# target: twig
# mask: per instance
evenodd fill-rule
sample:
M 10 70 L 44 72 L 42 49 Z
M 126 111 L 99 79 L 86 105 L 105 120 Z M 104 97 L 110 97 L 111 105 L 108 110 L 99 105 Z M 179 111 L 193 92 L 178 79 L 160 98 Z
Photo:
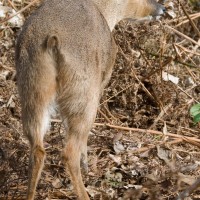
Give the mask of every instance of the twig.
M 183 65 L 186 66 L 193 68 L 198 68 L 196 66 L 188 63 L 179 61 L 177 58 L 174 58 L 170 56 L 170 57 L 166 55 L 163 55 L 163 57 L 169 59 L 170 62 L 173 61 Z M 154 53 L 150 52 L 147 51 L 147 53 L 153 56 L 158 57 L 159 57 L 159 55 Z M 154 71 L 156 72 L 159 70 Z M 152 75 L 154 73 L 153 71 Z M 143 78 L 146 79 L 146 78 L 147 77 Z M 167 64 L 169 64 L 168 62 Z M 151 77 L 151 74 L 150 75 Z
M 198 35 L 200 38 L 200 34 L 199 30 L 190 17 L 183 5 L 179 0 L 179 2 L 180 4 L 184 13 L 187 17 L 191 24 L 194 30 Z
M 163 135 L 163 133 L 159 131 L 154 130 L 150 130 L 135 128 L 126 127 L 118 126 L 110 124 L 96 123 L 94 123 L 94 125 L 99 126 L 106 126 L 110 128 L 122 130 L 128 131 L 132 131 L 146 133 L 148 134 Z M 176 134 L 170 133 L 166 133 L 165 136 L 175 137 L 176 138 L 180 138 L 184 140 L 189 143 L 195 142 L 200 143 L 200 139 L 193 137 L 184 136 Z
M 187 17 L 185 16 L 184 16 L 174 19 L 169 20 L 168 23 L 173 23 L 177 21 L 182 21 L 177 25 L 175 26 L 180 26 L 182 22 L 183 23 L 187 23 L 188 21 Z M 200 17 L 200 13 L 194 13 L 189 15 L 192 20 L 193 18 L 193 20 L 199 17 Z
M 165 25 L 165 27 L 171 30 L 177 34 L 183 37 L 188 40 L 194 44 L 199 46 L 200 48 L 200 44 L 191 38 L 182 33 L 175 29 L 167 25 Z
M 196 68 L 198 67 L 189 63 L 183 62 L 179 60 L 175 60 L 176 62 L 183 65 L 183 66 L 187 66 L 191 68 Z
M 151 76 L 159 72 L 160 71 L 162 71 L 167 65 L 171 63 L 174 59 L 173 57 L 169 57 L 169 56 L 162 55 L 162 57 L 166 58 L 167 60 L 161 64 L 160 63 L 160 68 L 155 70 L 151 70 L 149 74 L 141 79 L 143 80 L 141 81 L 149 80 Z M 156 54 L 146 51 L 146 53 L 156 57 L 160 57 L 160 55 Z
M 117 96 L 121 93 L 135 85 L 135 83 L 128 85 L 127 87 L 121 90 L 114 95 L 110 97 L 101 103 L 100 106 L 103 104 L 104 104 L 113 98 Z
M 142 147 L 138 149 L 134 150 L 129 151 L 132 153 L 141 153 L 155 148 L 157 146 L 153 144 L 152 144 L 147 147 Z M 179 139 L 176 139 L 172 141 L 168 142 L 164 142 L 163 144 L 168 145 L 170 145 L 180 143 L 183 141 L 181 138 L 177 138 Z M 162 144 L 158 144 L 161 145 L 162 145 Z
M 142 87 L 143 89 L 147 94 L 148 96 L 149 94 L 149 98 L 150 96 L 153 100 L 155 98 L 153 96 L 149 91 L 141 81 L 136 74 L 132 68 L 132 71 L 131 71 L 134 76 L 139 83 Z
M 14 4 L 13 3 L 13 2 L 9 1 L 11 0 L 8 0 L 8 2 L 15 11 L 16 11 L 16 8 Z
M 179 86 L 177 84 L 176 87 L 180 90 L 190 98 L 194 100 L 196 103 L 200 103 L 200 102 L 195 99 L 185 91 Z
M 153 123 L 150 127 L 151 128 L 153 128 L 156 124 L 164 115 L 164 113 L 165 115 L 170 107 L 171 109 L 172 104 L 171 103 L 169 104 L 164 107 L 163 108 L 160 113 L 156 118 Z
M 99 109 L 101 108 L 98 108 L 98 112 L 103 116 L 108 123 L 111 123 L 111 120 Z
M 108 108 L 104 105 L 103 106 L 103 107 L 107 113 L 113 120 L 117 120 L 118 119 L 114 116 L 113 115 Z
M 27 9 L 33 5 L 38 1 L 40 0 L 35 0 L 33 1 L 23 8 L 14 14 L 5 19 L 1 21 L 0 20 L 0 24 L 2 24 L 6 22 L 17 15 L 23 12 Z
M 182 139 L 187 142 L 200 148 L 200 144 L 199 143 L 195 141 L 189 140 L 186 138 Z
M 180 195 L 175 199 L 178 200 L 184 200 L 184 198 L 188 197 L 191 193 L 199 187 L 200 187 L 200 178 L 198 178 L 195 182 L 184 191 L 180 193 Z
M 179 126 L 181 127 L 178 127 L 184 130 L 187 130 L 195 133 L 199 133 L 199 131 L 191 129 L 191 128 Z
M 196 14 L 189 15 L 192 20 L 194 20 L 200 17 L 200 13 L 194 13 Z M 185 20 L 180 22 L 179 24 L 175 25 L 175 27 L 178 27 L 184 24 L 189 22 L 189 20 L 187 19 Z M 184 19 L 185 19 L 185 18 L 184 17 Z
M 178 47 L 182 50 L 188 52 L 188 53 L 200 56 L 200 54 L 196 52 L 194 52 L 176 43 L 173 44 Z
M 157 146 L 155 145 L 151 144 L 147 147 L 142 147 L 138 149 L 129 151 L 129 153 L 133 153 L 131 154 L 136 153 L 140 153 L 145 152 L 149 150 L 153 149 Z
M 154 145 L 152 144 L 147 147 L 142 147 L 138 149 L 130 151 L 132 153 L 141 153 L 152 149 L 156 147 L 158 145 Z M 163 142 L 160 144 L 159 145 L 165 144 L 166 145 L 170 145 L 180 143 L 184 140 L 181 139 L 179 138 L 172 141 L 168 142 Z

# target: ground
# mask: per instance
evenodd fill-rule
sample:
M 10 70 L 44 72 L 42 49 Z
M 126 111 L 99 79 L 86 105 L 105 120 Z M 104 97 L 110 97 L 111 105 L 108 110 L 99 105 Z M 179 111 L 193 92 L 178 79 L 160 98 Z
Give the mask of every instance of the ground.
M 200 102 L 200 12 L 199 1 L 175 0 L 164 1 L 167 11 L 163 17 L 155 21 L 123 21 L 118 24 L 113 32 L 118 48 L 118 53 L 111 80 L 101 100 L 95 123 L 90 133 L 88 144 L 88 154 L 89 172 L 83 176 L 86 187 L 91 199 L 98 200 L 114 199 L 125 200 L 132 199 L 137 200 L 200 199 L 199 179 L 200 169 L 200 143 L 199 132 L 200 124 L 194 123 L 189 111 L 191 106 Z M 21 121 L 21 111 L 18 93 L 16 87 L 16 80 L 14 62 L 14 44 L 23 22 L 34 9 L 39 5 L 39 1 L 0 0 L 0 13 L 5 8 L 9 8 L 5 16 L 0 15 L 0 132 L 0 200 L 9 199 L 25 199 L 27 184 L 28 168 L 29 146 L 27 139 L 23 136 Z M 37 190 L 36 199 L 76 199 L 70 180 L 61 161 L 61 154 L 64 143 L 64 128 L 58 116 L 52 119 L 51 127 L 45 138 L 45 147 L 47 154 L 47 158 Z M 14 15 L 14 10 L 19 12 L 23 19 L 15 18 L 17 22 L 8 21 L 8 17 Z

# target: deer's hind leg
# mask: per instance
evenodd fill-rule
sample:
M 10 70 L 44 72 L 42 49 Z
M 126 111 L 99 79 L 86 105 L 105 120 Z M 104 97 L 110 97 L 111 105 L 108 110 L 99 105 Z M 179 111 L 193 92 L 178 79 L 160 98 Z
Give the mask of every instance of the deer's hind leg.
M 25 132 L 25 133 L 28 137 L 30 144 L 30 148 L 29 167 L 29 177 L 28 184 L 27 199 L 29 200 L 33 200 L 34 198 L 35 192 L 41 173 L 44 163 L 45 155 L 45 151 L 43 145 L 43 139 L 46 132 L 48 128 L 49 118 L 50 120 L 51 107 L 52 105 L 45 105 L 46 101 L 43 105 L 40 100 L 40 104 L 36 107 L 40 107 L 41 110 L 37 113 L 38 112 L 31 109 L 30 108 L 31 111 L 32 119 L 28 119 L 30 120 L 24 122 L 24 127 L 30 126 L 28 128 L 24 128 Z
M 96 97 L 90 99 L 90 97 L 84 104 L 84 99 L 80 104 L 76 104 L 81 106 L 80 110 L 77 105 L 76 111 L 73 115 L 69 115 L 69 113 L 67 112 L 61 112 L 63 118 L 66 119 L 67 132 L 66 139 L 66 143 L 64 148 L 63 153 L 64 162 L 68 170 L 75 190 L 80 200 L 89 200 L 89 198 L 82 180 L 80 164 L 84 164 L 87 169 L 87 141 L 89 132 L 93 124 L 96 114 L 98 102 L 98 95 L 94 96 Z M 77 101 L 73 101 L 71 102 L 75 102 Z M 65 114 L 68 113 L 68 115 Z
M 45 156 L 45 151 L 43 145 L 43 139 L 46 132 L 48 128 L 49 124 L 50 117 L 54 109 L 54 101 L 56 94 L 56 88 L 55 73 L 51 65 L 46 66 L 40 62 L 40 65 L 28 65 L 23 72 L 23 70 L 18 73 L 18 85 L 22 108 L 22 119 L 24 134 L 28 139 L 30 143 L 31 151 L 30 149 L 29 168 L 28 170 L 29 172 L 28 188 L 27 197 L 28 200 L 33 200 L 37 184 L 40 177 L 44 162 Z M 37 72 L 37 66 L 40 70 L 40 73 Z

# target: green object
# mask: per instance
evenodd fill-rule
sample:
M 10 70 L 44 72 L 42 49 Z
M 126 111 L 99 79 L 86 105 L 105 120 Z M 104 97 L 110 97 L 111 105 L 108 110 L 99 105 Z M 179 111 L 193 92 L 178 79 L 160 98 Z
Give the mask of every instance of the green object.
M 196 104 L 192 106 L 190 110 L 190 113 L 194 119 L 192 120 L 196 123 L 200 122 L 200 104 Z

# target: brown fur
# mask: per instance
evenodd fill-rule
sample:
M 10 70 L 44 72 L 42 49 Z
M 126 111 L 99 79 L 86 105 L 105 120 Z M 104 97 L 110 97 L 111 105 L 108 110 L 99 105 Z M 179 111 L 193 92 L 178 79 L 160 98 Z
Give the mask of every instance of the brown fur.
M 39 180 L 45 157 L 45 153 L 43 145 L 43 138 L 48 128 L 49 119 L 56 105 L 65 124 L 66 130 L 66 143 L 63 152 L 64 161 L 69 170 L 73 185 L 80 200 L 90 200 L 84 186 L 81 175 L 80 166 L 80 160 L 87 169 L 87 142 L 88 134 L 94 121 L 98 104 L 103 90 L 110 78 L 116 55 L 117 49 L 111 33 L 114 24 L 119 21 L 117 13 L 111 13 L 115 8 L 121 18 L 138 16 L 141 17 L 155 13 L 160 9 L 157 3 L 150 1 L 128 0 L 125 5 L 121 4 L 115 6 L 115 1 L 124 2 L 121 0 L 58 0 L 46 0 L 36 12 L 27 20 L 17 41 L 16 50 L 16 60 L 17 78 L 22 107 L 22 117 L 24 133 L 29 139 L 31 147 L 28 190 L 27 195 L 27 200 L 33 200 L 38 180 Z M 145 3 L 145 9 L 142 7 L 141 2 Z M 131 3 L 135 6 L 130 7 Z

